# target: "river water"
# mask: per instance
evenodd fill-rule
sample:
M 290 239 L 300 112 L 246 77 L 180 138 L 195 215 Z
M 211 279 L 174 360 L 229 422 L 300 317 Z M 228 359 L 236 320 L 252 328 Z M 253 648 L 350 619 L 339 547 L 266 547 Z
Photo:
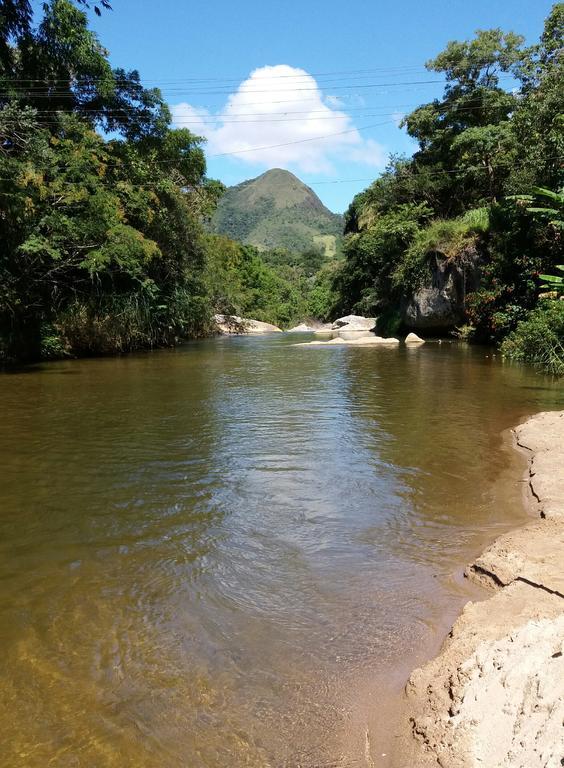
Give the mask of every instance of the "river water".
M 380 721 L 389 691 L 398 691 L 409 668 L 469 595 L 460 575 L 464 563 L 487 541 L 523 517 L 517 457 L 500 433 L 534 411 L 564 407 L 563 386 L 530 370 L 502 364 L 490 351 L 448 343 L 429 343 L 416 349 L 294 347 L 295 335 L 261 338 L 224 338 L 191 343 L 180 349 L 126 357 L 52 363 L 0 376 L 0 764 L 5 768 L 212 768 L 380 765 L 377 732 L 368 745 L 369 724 Z

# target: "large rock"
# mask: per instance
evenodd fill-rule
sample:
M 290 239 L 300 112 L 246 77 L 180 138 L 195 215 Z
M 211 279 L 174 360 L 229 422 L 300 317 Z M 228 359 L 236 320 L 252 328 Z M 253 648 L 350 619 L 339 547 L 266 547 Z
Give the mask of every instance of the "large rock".
M 562 684 L 564 673 L 564 616 L 561 597 L 532 587 L 523 582 L 515 582 L 485 601 L 467 604 L 445 643 L 440 656 L 412 674 L 406 688 L 414 733 L 421 746 L 413 765 L 451 768 L 557 768 L 562 755 L 562 718 L 564 714 L 564 695 Z
M 554 451 L 554 445 L 564 444 L 564 411 L 560 412 L 544 412 L 518 426 L 515 431 L 516 436 L 519 446 L 532 452 L 529 483 L 533 497 L 539 501 L 543 518 L 564 520 L 564 473 L 561 469 L 564 465 L 564 447 L 559 453 Z
M 375 318 L 368 318 L 356 315 L 350 315 L 339 318 L 333 322 L 332 326 L 333 330 L 344 329 L 348 331 L 370 331 L 375 328 L 376 320 Z
M 419 345 L 425 343 L 425 340 L 420 337 L 416 334 L 411 332 L 406 336 L 404 344 L 409 345 Z
M 261 335 L 276 332 L 282 333 L 281 329 L 274 325 L 252 319 L 242 318 L 238 316 L 229 315 L 215 314 L 214 319 L 219 333 L 227 335 Z
M 343 328 L 333 331 L 333 335 L 339 338 L 346 340 L 357 340 L 363 338 L 375 337 L 371 330 L 359 329 L 349 329 L 348 326 L 344 326 Z
M 412 732 L 418 743 L 417 753 L 403 764 L 449 768 L 555 768 L 562 764 L 564 752 L 562 728 L 564 713 L 564 579 L 562 568 L 562 554 L 564 547 L 564 519 L 560 514 L 564 492 L 564 411 L 542 413 L 529 419 L 515 430 L 518 445 L 530 451 L 528 474 L 532 510 L 541 516 L 538 520 L 501 536 L 467 568 L 467 575 L 497 590 L 489 599 L 467 605 L 452 629 L 438 657 L 413 673 L 406 688 Z
M 416 329 L 426 329 L 436 331 L 450 330 L 464 321 L 466 294 L 479 286 L 478 254 L 472 253 L 460 261 L 450 260 L 438 253 L 431 256 L 428 261 L 429 277 L 425 285 L 412 294 L 402 307 L 402 320 L 406 327 Z

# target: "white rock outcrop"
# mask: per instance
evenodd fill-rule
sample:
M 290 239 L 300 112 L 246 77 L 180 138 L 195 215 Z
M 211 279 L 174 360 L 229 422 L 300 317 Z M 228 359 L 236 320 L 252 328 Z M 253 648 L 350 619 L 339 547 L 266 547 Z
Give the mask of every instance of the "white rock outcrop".
M 332 330 L 345 329 L 348 331 L 371 331 L 375 328 L 376 320 L 375 318 L 371 318 L 355 315 L 349 315 L 337 319 L 332 323 Z
M 468 603 L 453 627 L 438 657 L 413 673 L 407 685 L 408 712 L 417 746 L 410 757 L 410 764 L 448 768 L 557 768 L 564 764 L 564 572 L 562 567 L 564 544 L 564 412 L 540 413 L 515 429 L 518 444 L 530 451 L 528 478 L 536 521 L 500 537 L 467 568 L 467 575 L 498 591 L 484 602 Z
M 332 333 L 332 328 L 331 324 L 323 323 L 315 321 L 310 321 L 310 323 L 302 323 L 292 328 L 287 331 L 288 333 L 299 332 L 329 333 Z
M 419 345 L 425 343 L 425 340 L 420 337 L 416 334 L 412 332 L 406 336 L 404 343 L 407 345 Z

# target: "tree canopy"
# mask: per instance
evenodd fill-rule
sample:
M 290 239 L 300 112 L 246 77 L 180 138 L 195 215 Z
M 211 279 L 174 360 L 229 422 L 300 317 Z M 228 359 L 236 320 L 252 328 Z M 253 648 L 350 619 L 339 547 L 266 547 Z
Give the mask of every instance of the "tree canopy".
M 562 258 L 562 235 L 515 203 L 514 197 L 537 187 L 558 190 L 563 186 L 564 133 L 564 3 L 557 3 L 549 14 L 539 44 L 527 47 L 521 36 L 498 29 L 478 31 L 471 41 L 451 41 L 442 53 L 427 63 L 427 68 L 445 76 L 444 96 L 421 106 L 405 117 L 402 124 L 419 145 L 412 158 L 392 158 L 386 171 L 368 189 L 355 197 L 346 215 L 345 263 L 337 279 L 340 311 L 359 311 L 399 321 L 401 308 L 417 288 L 430 279 L 429 258 L 439 251 L 448 262 L 463 261 L 470 249 L 480 269 L 480 284 L 467 296 L 466 317 L 472 335 L 480 340 L 495 340 L 508 333 L 538 300 L 538 271 L 545 271 Z

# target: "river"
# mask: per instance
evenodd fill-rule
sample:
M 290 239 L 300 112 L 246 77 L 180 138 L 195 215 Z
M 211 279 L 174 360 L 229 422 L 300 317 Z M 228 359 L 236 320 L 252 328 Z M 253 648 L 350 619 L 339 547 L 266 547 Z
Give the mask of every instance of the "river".
M 221 338 L 191 343 L 179 349 L 122 357 L 48 363 L 0 375 L 0 761 L 3 768 L 259 768 L 379 765 L 379 730 L 389 697 L 400 689 L 408 670 L 434 642 L 471 592 L 460 576 L 464 563 L 488 541 L 523 517 L 518 458 L 500 434 L 531 412 L 564 407 L 563 385 L 530 370 L 505 364 L 489 350 L 452 343 L 428 343 L 415 349 L 294 347 L 295 335 Z

